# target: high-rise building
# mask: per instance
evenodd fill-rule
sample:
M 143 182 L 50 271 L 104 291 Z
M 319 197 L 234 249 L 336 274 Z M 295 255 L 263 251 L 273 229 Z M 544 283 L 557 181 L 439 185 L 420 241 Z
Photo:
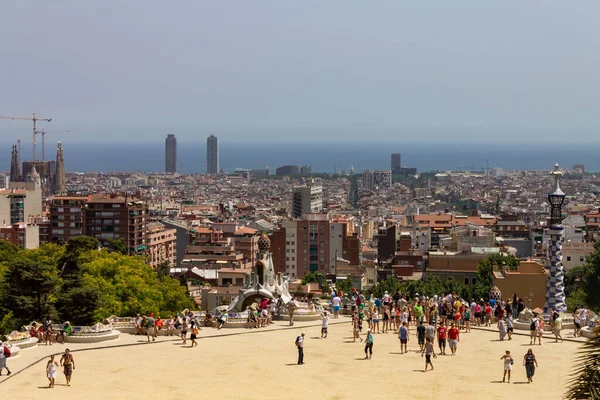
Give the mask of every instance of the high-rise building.
M 400 173 L 401 165 L 401 154 L 397 153 L 393 153 L 392 155 L 391 153 L 391 170 L 393 174 L 398 174 Z
M 300 168 L 296 165 L 285 165 L 287 166 L 282 166 L 277 168 L 276 171 L 276 175 L 296 175 L 300 173 Z
M 390 187 L 392 183 L 392 171 L 388 170 L 364 170 L 363 173 L 363 189 L 371 191 Z
M 323 189 L 322 185 L 312 183 L 306 187 L 297 187 L 293 190 L 292 213 L 293 218 L 298 218 L 307 213 L 316 213 L 322 211 L 323 207 Z
M 207 139 L 207 174 L 217 174 L 219 171 L 219 150 L 218 139 L 215 135 L 210 135 Z
M 168 134 L 165 140 L 165 172 L 170 173 L 175 173 L 177 169 L 177 142 L 176 138 L 174 134 Z

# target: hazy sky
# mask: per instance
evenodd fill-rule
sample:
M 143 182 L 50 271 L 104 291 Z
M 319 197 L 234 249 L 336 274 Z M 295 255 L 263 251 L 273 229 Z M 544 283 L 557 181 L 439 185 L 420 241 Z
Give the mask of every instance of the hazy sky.
M 25 116 L 33 112 L 53 118 L 50 129 L 72 129 L 69 140 L 130 139 L 139 138 L 161 142 L 167 133 L 175 133 L 181 142 L 203 140 L 212 132 L 222 140 L 352 140 L 411 141 L 440 140 L 535 141 L 545 137 L 562 141 L 600 142 L 600 0 L 460 1 L 343 0 L 133 1 L 112 0 L 92 1 L 3 1 L 0 16 L 0 115 Z M 30 123 L 0 120 L 1 140 L 29 135 Z

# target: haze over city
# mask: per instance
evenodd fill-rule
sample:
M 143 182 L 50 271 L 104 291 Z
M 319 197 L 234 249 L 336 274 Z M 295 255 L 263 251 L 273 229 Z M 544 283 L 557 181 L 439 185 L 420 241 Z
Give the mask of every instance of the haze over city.
M 597 1 L 562 2 L 434 1 L 424 3 L 400 1 L 204 2 L 106 1 L 93 4 L 74 1 L 24 1 L 3 3 L 0 32 L 3 38 L 0 115 L 26 116 L 33 112 L 52 118 L 51 128 L 78 132 L 68 138 L 72 142 L 156 140 L 159 144 L 167 133 L 175 133 L 181 141 L 201 141 L 212 132 L 225 141 L 290 141 L 317 140 L 426 142 L 433 141 L 513 141 L 598 142 L 600 95 L 599 65 L 600 32 L 597 22 L 600 6 Z M 1 120 L 0 131 L 3 141 L 24 138 L 32 131 L 29 123 Z

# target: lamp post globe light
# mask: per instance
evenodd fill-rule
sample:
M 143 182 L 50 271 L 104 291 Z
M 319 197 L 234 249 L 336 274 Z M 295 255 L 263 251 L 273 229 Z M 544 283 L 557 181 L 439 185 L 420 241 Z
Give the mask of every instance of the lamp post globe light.
M 549 273 L 547 277 L 546 298 L 544 309 L 544 313 L 549 313 L 554 308 L 558 311 L 566 311 L 565 295 L 564 288 L 564 274 L 562 260 L 563 228 L 561 224 L 563 219 L 562 214 L 562 208 L 565 198 L 565 193 L 560 189 L 559 180 L 562 173 L 559 169 L 559 165 L 555 163 L 555 167 L 551 174 L 554 178 L 554 188 L 552 192 L 548 194 L 548 200 L 550 204 L 550 220 L 549 229 L 550 239 L 548 247 L 548 254 L 550 262 Z

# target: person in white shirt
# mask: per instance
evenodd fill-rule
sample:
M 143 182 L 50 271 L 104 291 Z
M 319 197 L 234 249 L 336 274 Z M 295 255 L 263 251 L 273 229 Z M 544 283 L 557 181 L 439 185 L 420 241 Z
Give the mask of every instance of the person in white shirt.
M 341 299 L 337 294 L 332 300 L 332 304 L 334 316 L 334 318 L 338 318 L 339 316 L 340 309 Z
M 327 312 L 328 311 L 324 311 L 321 316 L 322 325 L 321 334 L 321 338 L 327 338 L 328 330 L 328 322 L 329 318 Z

